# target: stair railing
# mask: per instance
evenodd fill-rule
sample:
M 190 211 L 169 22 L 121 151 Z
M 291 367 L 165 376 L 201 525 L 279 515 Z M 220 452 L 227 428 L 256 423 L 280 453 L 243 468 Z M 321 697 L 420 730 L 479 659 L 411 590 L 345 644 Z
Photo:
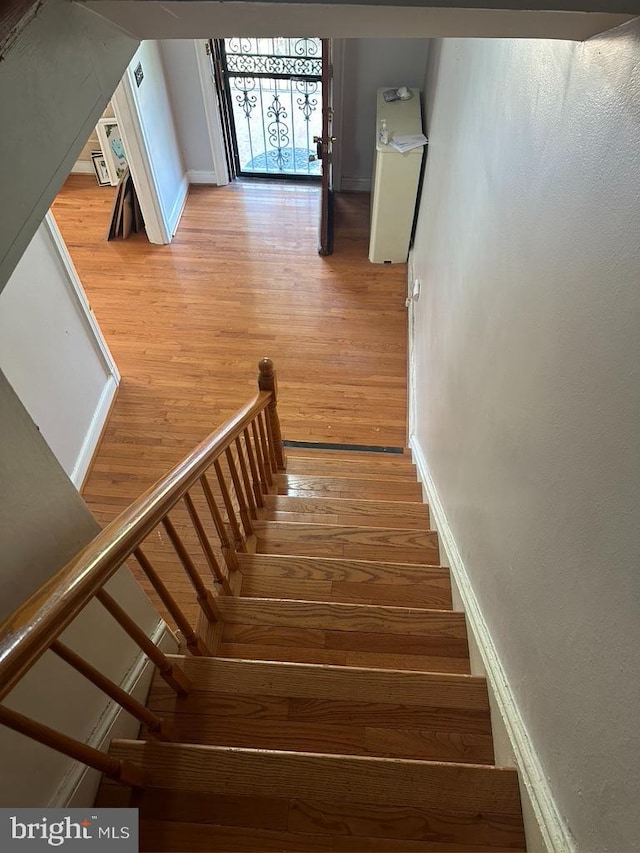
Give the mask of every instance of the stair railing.
M 157 667 L 160 675 L 178 695 L 188 695 L 191 685 L 183 669 L 168 657 L 146 634 L 104 588 L 104 584 L 133 556 L 194 656 L 211 653 L 201 626 L 213 626 L 220 619 L 215 597 L 219 594 L 233 594 L 234 575 L 239 569 L 238 551 L 246 551 L 258 509 L 264 506 L 264 495 L 272 490 L 275 476 L 285 465 L 277 407 L 277 386 L 272 360 L 264 358 L 259 363 L 258 394 L 114 520 L 0 626 L 0 698 L 1 702 L 48 649 L 105 693 L 146 727 L 149 735 L 165 741 L 176 739 L 169 724 L 100 672 L 57 638 L 91 600 L 96 599 Z M 112 780 L 137 788 L 145 784 L 140 768 L 112 757 L 0 704 L 0 723 L 99 771 Z M 142 547 L 154 532 L 163 531 L 194 590 L 202 617 L 193 625 Z M 201 555 L 212 575 L 208 583 L 198 569 L 192 551 L 169 515 L 182 501 Z M 212 541 L 202 517 L 202 506 L 210 512 L 209 524 L 217 533 L 218 543 Z M 215 556 L 218 548 L 224 565 Z M 196 499 L 196 488 L 201 490 L 200 499 Z

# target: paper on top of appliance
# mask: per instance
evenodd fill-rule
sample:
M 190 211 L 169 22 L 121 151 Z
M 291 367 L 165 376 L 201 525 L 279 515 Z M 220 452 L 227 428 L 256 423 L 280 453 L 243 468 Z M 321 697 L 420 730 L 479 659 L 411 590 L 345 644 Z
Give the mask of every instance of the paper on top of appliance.
M 423 134 L 409 134 L 405 135 L 394 135 L 390 143 L 391 147 L 392 147 L 401 153 L 405 153 L 411 150 L 422 147 L 428 143 L 427 137 Z

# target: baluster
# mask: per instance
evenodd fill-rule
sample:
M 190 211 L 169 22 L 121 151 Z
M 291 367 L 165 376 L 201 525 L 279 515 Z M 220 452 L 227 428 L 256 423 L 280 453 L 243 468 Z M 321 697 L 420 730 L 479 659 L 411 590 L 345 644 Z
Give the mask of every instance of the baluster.
M 269 492 L 269 483 L 267 477 L 267 473 L 262 452 L 262 447 L 259 438 L 257 426 L 258 422 L 258 417 L 257 415 L 251 424 L 254 441 L 255 450 L 261 479 L 260 484 L 262 493 L 266 493 Z
M 248 427 L 243 432 L 251 474 L 256 505 L 259 508 L 264 508 L 264 503 L 256 459 L 253 447 L 251 443 Z
M 162 719 L 81 657 L 59 640 L 55 640 L 50 647 L 53 652 L 111 698 L 148 728 L 150 732 L 160 740 L 167 741 L 176 741 L 177 737 L 170 722 Z
M 194 631 L 184 613 L 168 590 L 158 574 L 140 548 L 136 548 L 133 554 L 181 632 L 190 651 L 195 655 L 210 656 L 211 652 L 203 641 Z
M 266 435 L 262 413 L 258 413 L 257 422 L 264 465 L 267 483 L 270 488 L 273 483 L 272 468 L 272 463 L 268 447 L 268 443 Z
M 240 515 L 242 523 L 246 536 L 251 536 L 253 532 L 253 528 L 248 510 L 247 502 L 232 454 L 231 448 L 226 448 L 225 454 L 235 493 L 238 500 Z
M 209 622 L 216 622 L 219 618 L 219 612 L 213 595 L 206 587 L 197 568 L 194 563 L 169 517 L 165 516 L 161 522 L 182 564 L 184 569 L 192 584 L 196 593 L 197 600 Z
M 170 687 L 180 696 L 187 696 L 192 685 L 182 669 L 165 655 L 135 622 L 105 590 L 101 589 L 96 594 L 96 598 L 153 662 L 157 667 L 161 676 Z
M 230 585 L 219 564 L 210 543 L 203 524 L 198 514 L 193 500 L 188 492 L 184 496 L 184 500 L 202 548 L 210 567 L 213 576 L 216 581 L 221 584 L 226 594 L 231 595 L 232 593 Z
M 116 759 L 99 750 L 52 729 L 4 706 L 0 706 L 0 723 L 11 729 L 99 771 L 109 778 L 123 785 L 139 788 L 144 787 L 144 777 L 142 769 L 128 762 Z
M 270 432 L 273 438 L 273 448 L 275 455 L 276 470 L 284 471 L 286 467 L 286 460 L 282 440 L 281 428 L 277 408 L 278 391 L 277 386 L 277 379 L 272 360 L 268 358 L 262 358 L 259 364 L 258 386 L 260 391 L 269 391 L 272 395 L 266 411 L 267 420 L 270 426 Z
M 241 473 L 251 518 L 257 518 L 256 506 L 247 467 L 241 440 L 239 436 L 235 441 Z
M 271 421 L 266 410 L 263 413 L 267 438 L 267 442 L 269 451 L 269 456 L 272 470 L 275 474 L 278 469 L 275 450 L 275 446 L 272 429 Z
M 215 459 L 213 466 L 217 477 L 227 514 L 236 548 L 241 551 L 246 551 L 245 544 L 235 514 L 235 512 L 219 461 Z
M 200 481 L 208 505 L 221 543 L 221 548 L 228 568 L 231 572 L 239 569 L 239 563 L 236 551 L 234 545 L 229 538 L 224 521 L 216 503 L 211 487 L 207 479 L 205 474 L 203 474 Z

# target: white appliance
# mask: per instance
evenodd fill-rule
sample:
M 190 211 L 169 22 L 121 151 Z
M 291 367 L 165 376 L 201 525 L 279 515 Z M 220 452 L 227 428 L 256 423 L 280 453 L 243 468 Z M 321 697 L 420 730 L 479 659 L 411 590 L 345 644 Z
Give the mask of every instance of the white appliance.
M 422 134 L 420 95 L 419 89 L 411 89 L 412 98 L 385 102 L 383 94 L 389 87 L 378 89 L 377 96 L 376 146 L 372 193 L 371 223 L 369 259 L 373 263 L 405 263 L 407 259 L 424 147 L 420 147 L 403 154 L 391 146 L 394 136 Z M 385 121 L 389 140 L 388 145 L 381 142 L 379 136 L 380 129 Z

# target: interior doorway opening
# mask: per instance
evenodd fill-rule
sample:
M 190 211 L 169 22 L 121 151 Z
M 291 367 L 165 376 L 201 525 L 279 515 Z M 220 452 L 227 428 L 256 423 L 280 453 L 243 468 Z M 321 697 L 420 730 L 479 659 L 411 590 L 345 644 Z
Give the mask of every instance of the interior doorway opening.
M 229 172 L 232 176 L 286 179 L 320 180 L 322 171 L 317 152 L 318 141 L 322 134 L 323 90 L 323 52 L 321 39 L 309 37 L 277 37 L 273 38 L 229 38 L 213 40 L 211 44 L 222 115 Z

